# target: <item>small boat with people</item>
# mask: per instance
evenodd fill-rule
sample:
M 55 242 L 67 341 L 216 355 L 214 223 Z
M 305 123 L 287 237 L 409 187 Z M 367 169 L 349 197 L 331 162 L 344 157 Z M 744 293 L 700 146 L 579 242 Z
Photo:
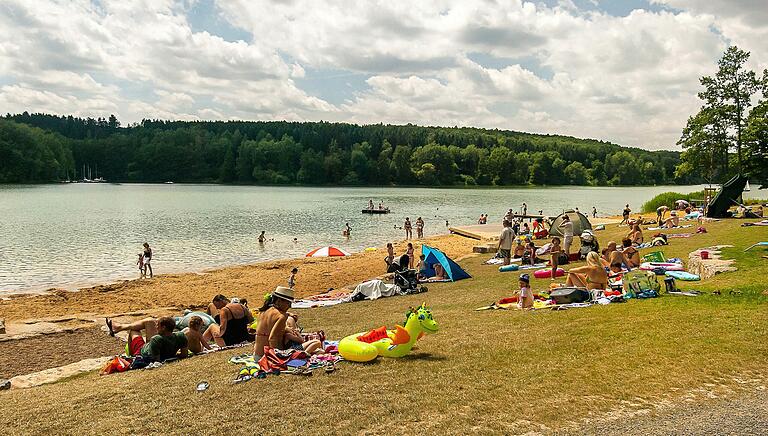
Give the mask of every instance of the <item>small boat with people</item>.
M 390 209 L 384 206 L 383 201 L 379 203 L 378 207 L 375 207 L 372 199 L 370 199 L 367 208 L 362 209 L 362 214 L 386 214 L 390 213 Z

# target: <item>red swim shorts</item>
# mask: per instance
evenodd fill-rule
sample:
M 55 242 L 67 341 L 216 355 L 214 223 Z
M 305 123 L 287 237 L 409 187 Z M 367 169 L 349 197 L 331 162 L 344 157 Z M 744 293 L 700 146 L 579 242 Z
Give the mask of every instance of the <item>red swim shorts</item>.
M 146 343 L 144 337 L 140 335 L 132 338 L 130 343 L 128 345 L 129 356 L 135 356 L 139 355 L 143 346 Z

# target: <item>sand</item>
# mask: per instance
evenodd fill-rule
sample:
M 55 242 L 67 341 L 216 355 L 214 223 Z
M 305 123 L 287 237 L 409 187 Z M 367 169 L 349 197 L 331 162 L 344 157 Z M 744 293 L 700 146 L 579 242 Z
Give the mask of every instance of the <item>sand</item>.
M 217 293 L 232 297 L 247 298 L 252 306 L 257 307 L 266 293 L 270 292 L 278 285 L 286 285 L 291 268 L 295 266 L 299 268 L 295 288 L 299 297 L 317 294 L 330 289 L 351 289 L 358 283 L 380 276 L 385 272 L 386 249 L 382 247 L 375 251 L 355 254 L 344 258 L 305 258 L 273 261 L 249 265 L 224 268 L 203 273 L 161 274 L 152 279 L 138 279 L 91 287 L 72 292 L 54 289 L 44 295 L 22 296 L 0 301 L 0 318 L 4 318 L 6 323 L 33 318 L 61 317 L 86 312 L 90 314 L 113 314 L 167 307 L 188 308 L 192 309 L 205 307 Z M 459 257 L 472 252 L 473 240 L 453 235 L 443 235 L 422 241 L 445 251 L 449 257 Z M 400 242 L 395 245 L 396 255 L 405 252 L 406 242 Z M 415 250 L 419 254 L 421 243 L 414 241 Z

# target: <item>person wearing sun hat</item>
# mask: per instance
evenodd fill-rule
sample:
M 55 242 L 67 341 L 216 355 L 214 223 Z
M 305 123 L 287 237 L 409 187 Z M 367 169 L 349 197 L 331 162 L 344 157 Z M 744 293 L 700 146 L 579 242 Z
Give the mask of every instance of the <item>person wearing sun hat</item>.
M 533 296 L 532 291 L 529 286 L 530 280 L 530 276 L 526 273 L 520 274 L 519 281 L 520 290 L 519 294 L 518 307 L 522 309 L 529 309 L 533 307 Z
M 258 322 L 254 347 L 254 353 L 256 357 L 263 356 L 265 346 L 281 350 L 289 348 L 301 349 L 309 353 L 316 351 L 323 345 L 316 341 L 300 342 L 302 337 L 287 329 L 288 311 L 295 298 L 294 289 L 282 286 L 277 286 L 274 291 L 266 296 L 264 304 L 259 310 Z

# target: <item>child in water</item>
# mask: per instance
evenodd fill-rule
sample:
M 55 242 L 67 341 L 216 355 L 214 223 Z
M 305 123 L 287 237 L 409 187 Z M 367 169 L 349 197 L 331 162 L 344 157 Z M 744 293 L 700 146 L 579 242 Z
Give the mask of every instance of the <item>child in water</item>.
M 529 275 L 524 273 L 520 275 L 519 280 L 520 291 L 519 292 L 518 307 L 522 309 L 531 309 L 533 306 L 533 296 L 532 291 L 529 286 L 530 280 Z
M 138 255 L 138 259 L 137 264 L 139 268 L 140 274 L 140 278 L 145 278 L 146 276 L 146 271 L 144 265 L 144 258 L 143 253 L 139 253 Z

